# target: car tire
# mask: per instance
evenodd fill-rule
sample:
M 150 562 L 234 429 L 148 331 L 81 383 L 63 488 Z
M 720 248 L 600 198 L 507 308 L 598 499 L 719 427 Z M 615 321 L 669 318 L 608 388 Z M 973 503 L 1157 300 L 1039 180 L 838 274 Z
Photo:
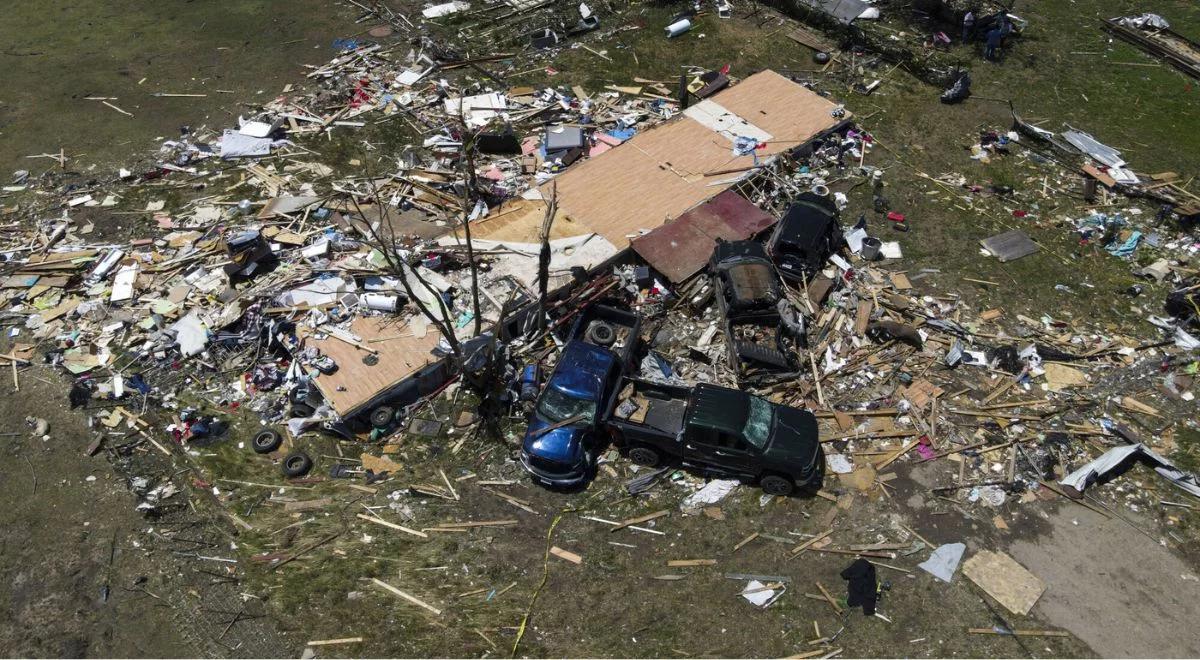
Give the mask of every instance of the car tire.
M 611 324 L 601 321 L 596 321 L 589 326 L 585 333 L 585 339 L 589 342 L 601 346 L 611 346 L 616 340 L 616 330 Z
M 306 418 L 310 417 L 315 413 L 315 409 L 310 405 L 302 403 L 295 403 L 291 406 L 290 413 L 291 417 L 296 418 Z
M 631 448 L 628 453 L 630 460 L 637 465 L 644 467 L 651 468 L 658 467 L 661 461 L 661 456 L 657 451 L 650 447 L 638 445 Z
M 823 51 L 819 51 L 814 54 L 813 59 L 815 63 L 820 64 L 825 64 L 829 62 L 831 58 L 829 53 Z
M 759 484 L 762 491 L 766 494 L 785 497 L 791 494 L 794 489 L 794 486 L 791 480 L 780 475 L 773 474 L 769 474 L 762 477 Z
M 253 437 L 252 442 L 252 448 L 255 453 L 262 454 L 268 454 L 278 449 L 282 443 L 282 436 L 276 431 L 268 429 L 260 432 Z
M 302 452 L 293 452 L 285 457 L 281 466 L 284 476 L 290 478 L 300 477 L 308 473 L 313 466 L 312 459 L 306 454 Z
M 395 410 L 389 406 L 381 406 L 371 411 L 369 420 L 372 427 L 381 429 L 385 429 L 391 425 L 395 416 Z

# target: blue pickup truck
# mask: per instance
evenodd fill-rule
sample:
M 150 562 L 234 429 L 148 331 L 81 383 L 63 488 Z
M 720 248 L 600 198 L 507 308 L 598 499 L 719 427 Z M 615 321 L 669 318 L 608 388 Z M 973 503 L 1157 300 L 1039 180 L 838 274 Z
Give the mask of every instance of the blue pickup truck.
M 584 311 L 573 326 L 559 360 L 537 400 L 522 445 L 521 462 L 536 482 L 549 487 L 570 488 L 585 483 L 594 471 L 597 448 L 607 441 L 607 431 L 603 426 L 604 416 L 614 406 L 618 388 L 634 355 L 640 329 L 640 318 L 638 314 L 600 305 L 593 305 Z

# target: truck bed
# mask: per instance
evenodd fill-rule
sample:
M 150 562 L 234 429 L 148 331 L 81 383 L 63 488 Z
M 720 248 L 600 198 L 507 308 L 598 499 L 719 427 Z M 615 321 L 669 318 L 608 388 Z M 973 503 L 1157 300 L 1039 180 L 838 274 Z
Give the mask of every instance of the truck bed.
M 689 388 L 657 384 L 639 380 L 629 379 L 620 391 L 615 409 L 611 417 L 611 422 L 635 431 L 655 433 L 674 437 L 683 428 L 690 392 Z M 637 407 L 626 416 L 622 416 L 622 407 L 631 402 Z
M 575 321 L 567 338 L 589 342 L 587 332 L 592 323 L 605 322 L 615 330 L 615 341 L 608 348 L 616 353 L 626 365 L 632 358 L 636 348 L 642 318 L 636 313 L 599 304 L 593 304 L 583 311 Z

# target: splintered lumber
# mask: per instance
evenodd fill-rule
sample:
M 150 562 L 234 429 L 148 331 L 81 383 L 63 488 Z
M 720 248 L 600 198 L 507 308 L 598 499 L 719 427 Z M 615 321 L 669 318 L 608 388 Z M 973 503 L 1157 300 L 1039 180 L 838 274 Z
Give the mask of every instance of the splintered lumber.
M 733 553 L 739 550 L 747 544 L 759 537 L 760 533 L 759 532 L 755 532 L 748 536 L 740 542 L 733 548 Z
M 877 463 L 874 466 L 876 471 L 882 470 L 901 457 L 919 443 L 920 439 L 916 438 L 909 441 L 893 453 L 888 457 Z
M 270 570 L 275 570 L 285 565 L 316 548 L 321 546 L 331 541 L 341 535 L 340 531 L 329 535 L 315 542 L 304 547 L 270 567 Z
M 800 555 L 805 550 L 817 542 L 831 535 L 833 530 L 832 528 L 817 535 L 793 548 L 791 556 L 788 558 L 794 558 Z
M 1121 24 L 1118 19 L 1108 19 L 1103 21 L 1103 28 L 1117 37 L 1134 45 L 1149 54 L 1164 60 L 1176 68 L 1196 78 L 1200 78 L 1200 45 L 1184 36 L 1168 28 L 1158 29 L 1152 31 L 1142 30 Z
M 401 590 L 391 585 L 376 578 L 371 578 L 374 584 L 409 602 L 425 609 L 437 615 L 442 613 L 440 610 Z
M 837 554 L 862 557 L 874 558 L 895 559 L 894 553 L 890 553 L 877 551 L 857 551 L 845 549 L 833 548 L 810 548 L 814 552 L 832 554 Z
M 435 527 L 425 528 L 421 531 L 434 531 L 438 532 L 445 531 L 466 531 L 472 528 L 483 527 L 496 527 L 513 525 L 518 524 L 519 520 L 512 520 L 482 521 L 453 523 L 444 523 Z
M 795 654 L 787 657 L 790 660 L 801 660 L 823 655 L 827 652 L 824 648 L 813 650 Z
M 1060 637 L 1069 637 L 1070 633 L 1058 630 L 1013 630 L 986 628 L 969 628 L 967 632 L 971 634 L 1010 635 L 1017 636 L 1037 636 Z
M 718 560 L 712 559 L 687 559 L 683 560 L 670 560 L 666 563 L 668 567 L 686 567 L 707 566 L 711 566 L 716 564 Z
M 669 514 L 670 510 L 661 510 L 656 512 L 633 518 L 620 522 L 610 530 L 614 532 L 627 527 L 650 521 Z
M 363 514 L 357 514 L 358 518 L 386 527 L 400 531 L 422 538 L 429 538 L 428 534 L 399 525 L 376 517 Z
M 919 435 L 919 432 L 915 430 L 903 430 L 901 431 L 871 432 L 853 433 L 827 438 L 821 438 L 819 441 L 823 443 L 849 439 L 886 439 L 908 437 Z
M 555 556 L 575 564 L 582 564 L 582 556 L 576 553 L 565 550 L 557 546 L 554 546 L 550 548 L 550 553 Z
M 350 638 L 345 638 L 321 640 L 314 640 L 306 642 L 306 646 L 312 647 L 317 646 L 340 645 L 345 644 L 360 643 L 364 641 L 364 637 L 348 637 Z
M 827 589 L 818 581 L 814 583 L 818 588 L 825 599 L 832 607 L 839 616 L 843 613 L 843 609 L 838 604 Z

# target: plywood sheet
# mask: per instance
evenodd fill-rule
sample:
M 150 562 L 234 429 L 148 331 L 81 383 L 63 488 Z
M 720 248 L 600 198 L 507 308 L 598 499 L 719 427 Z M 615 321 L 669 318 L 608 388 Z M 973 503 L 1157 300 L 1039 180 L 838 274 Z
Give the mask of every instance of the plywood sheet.
M 1014 614 L 1027 615 L 1045 589 L 1045 583 L 1003 552 L 981 551 L 963 563 L 963 573 L 972 581 Z
M 560 208 L 576 221 L 609 240 L 619 250 L 628 246 L 630 237 L 659 226 L 728 188 L 739 175 L 706 175 L 707 172 L 753 167 L 753 156 L 734 156 L 729 139 L 687 116 L 681 116 L 641 133 L 607 153 L 574 166 L 557 178 Z M 760 160 L 803 144 L 843 121 L 830 116 L 834 103 L 772 71 L 762 71 L 713 96 L 712 101 L 774 137 L 764 148 L 756 152 Z M 543 195 L 549 194 L 548 184 L 541 186 Z
M 311 336 L 312 330 L 303 329 L 305 344 L 317 347 L 322 353 L 331 357 L 339 366 L 333 374 L 321 374 L 314 379 L 325 398 L 340 415 L 351 414 L 379 393 L 399 383 L 437 359 L 430 352 L 437 344 L 441 335 L 432 325 L 418 338 L 400 319 L 393 317 L 360 317 L 351 324 L 351 332 L 361 338 L 362 343 L 378 351 L 378 361 L 373 367 L 363 363 L 363 359 L 369 352 L 332 337 L 317 339 Z M 386 337 L 386 341 L 371 342 Z M 314 369 L 309 374 L 318 374 Z
M 545 216 L 547 204 L 544 200 L 517 199 L 496 209 L 486 218 L 471 223 L 472 239 L 535 244 L 540 244 L 540 232 Z M 580 236 L 593 233 L 585 227 L 572 219 L 559 208 L 551 226 L 550 239 L 555 240 Z M 460 227 L 452 230 L 452 234 L 460 240 L 465 240 L 465 234 Z

